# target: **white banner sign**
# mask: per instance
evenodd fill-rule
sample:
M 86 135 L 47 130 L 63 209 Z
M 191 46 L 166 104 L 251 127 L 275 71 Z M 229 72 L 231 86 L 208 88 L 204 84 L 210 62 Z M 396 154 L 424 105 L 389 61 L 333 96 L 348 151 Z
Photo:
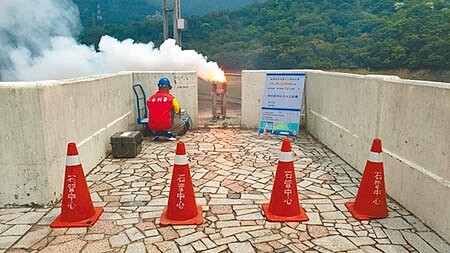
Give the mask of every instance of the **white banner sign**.
M 297 136 L 299 128 L 300 121 L 302 100 L 305 82 L 306 73 L 266 73 L 265 93 L 263 99 L 260 124 L 259 125 L 259 133 L 261 134 L 270 133 L 280 135 L 293 136 Z

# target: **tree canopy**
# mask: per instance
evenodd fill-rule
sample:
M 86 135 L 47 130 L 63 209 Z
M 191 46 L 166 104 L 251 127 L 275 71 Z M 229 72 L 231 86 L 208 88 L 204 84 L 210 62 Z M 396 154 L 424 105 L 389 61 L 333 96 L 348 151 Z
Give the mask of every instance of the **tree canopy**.
M 326 69 L 349 68 L 392 69 L 398 68 L 423 69 L 450 69 L 450 2 L 446 0 L 417 0 L 401 1 L 387 0 L 383 1 L 373 0 L 269 0 L 264 2 L 257 1 L 239 10 L 214 11 L 202 16 L 194 16 L 188 19 L 188 30 L 183 33 L 183 48 L 194 49 L 228 68 L 237 69 L 317 68 Z M 160 21 L 143 21 L 131 24 L 109 25 L 85 29 L 80 36 L 81 41 L 88 44 L 96 44 L 102 34 L 109 34 L 120 39 L 131 38 L 141 42 L 153 41 L 156 45 L 162 42 L 162 26 Z
M 127 24 L 146 20 L 158 19 L 161 14 L 161 0 L 129 0 L 125 1 L 121 0 L 73 0 L 78 7 L 80 14 L 80 19 L 83 27 L 90 27 L 94 25 Z M 190 0 L 188 1 L 182 1 L 181 7 L 183 17 L 188 17 L 194 15 L 201 15 L 211 11 L 224 10 L 234 10 L 239 9 L 251 3 L 258 2 L 263 2 L 266 0 Z M 102 20 L 97 19 L 98 4 L 100 7 L 100 11 L 102 16 Z M 171 3 L 173 1 L 167 1 Z

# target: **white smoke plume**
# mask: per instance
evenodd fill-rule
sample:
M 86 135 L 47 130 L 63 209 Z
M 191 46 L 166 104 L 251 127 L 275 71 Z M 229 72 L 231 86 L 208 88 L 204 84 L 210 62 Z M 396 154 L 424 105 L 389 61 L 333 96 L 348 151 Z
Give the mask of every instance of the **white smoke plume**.
M 200 78 L 211 81 L 222 79 L 223 72 L 215 62 L 208 62 L 206 57 L 192 50 L 183 50 L 171 39 L 164 42 L 159 48 L 155 48 L 154 43 L 135 43 L 130 39 L 121 41 L 106 35 L 102 37 L 99 46 L 99 53 L 93 47 L 79 44 L 71 35 L 79 25 L 78 18 L 78 11 L 75 5 L 69 0 L 36 0 L 31 4 L 29 0 L 2 0 L 0 7 L 0 41 L 2 45 L 0 49 L 0 60 L 1 76 L 3 80 L 35 80 L 71 78 L 81 76 L 130 70 L 137 71 L 195 70 Z

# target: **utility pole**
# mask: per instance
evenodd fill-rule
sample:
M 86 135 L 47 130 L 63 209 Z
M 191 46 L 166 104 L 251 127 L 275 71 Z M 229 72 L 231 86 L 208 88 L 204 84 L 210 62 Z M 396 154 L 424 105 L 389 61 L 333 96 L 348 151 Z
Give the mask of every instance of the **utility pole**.
M 173 36 L 179 46 L 181 46 L 181 31 L 178 26 L 178 21 L 181 20 L 181 15 L 180 0 L 174 0 L 173 22 Z
M 173 9 L 168 6 L 168 0 L 162 0 L 162 7 L 163 25 L 163 32 L 164 42 L 167 38 L 168 39 L 169 30 L 168 23 L 168 13 L 172 11 Z
M 181 31 L 185 29 L 186 29 L 186 22 L 185 20 L 181 18 L 181 0 L 173 0 L 172 3 L 173 3 L 172 7 L 168 5 L 169 0 L 162 0 L 163 23 L 163 32 L 164 40 L 166 40 L 169 36 L 169 19 L 168 15 L 170 11 L 173 13 L 173 37 L 176 41 L 177 45 L 181 46 Z
M 101 11 L 101 7 L 100 2 L 99 0 L 97 6 L 97 11 L 95 19 L 99 22 L 97 22 L 95 23 L 102 24 L 103 24 L 103 19 Z

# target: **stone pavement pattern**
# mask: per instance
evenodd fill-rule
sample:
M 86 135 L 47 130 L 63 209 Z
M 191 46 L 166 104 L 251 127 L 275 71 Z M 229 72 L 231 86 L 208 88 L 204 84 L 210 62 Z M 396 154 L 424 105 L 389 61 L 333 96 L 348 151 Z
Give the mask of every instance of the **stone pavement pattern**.
M 260 205 L 269 201 L 282 138 L 273 136 L 258 138 L 255 131 L 231 129 L 208 129 L 191 132 L 181 138 L 185 143 L 198 204 L 203 206 L 204 224 L 197 226 L 160 226 L 159 222 L 162 211 L 167 202 L 175 151 L 175 142 L 153 142 L 145 138 L 141 154 L 135 159 L 117 159 L 107 158 L 88 175 L 87 179 L 95 206 L 105 206 L 105 211 L 94 226 L 87 228 L 49 229 L 49 225 L 60 212 L 60 208 L 30 208 L 0 209 L 0 252 L 209 252 L 428 252 L 450 252 L 450 245 L 438 236 L 412 214 L 391 199 L 388 200 L 389 217 L 381 220 L 359 221 L 353 219 L 345 207 L 344 202 L 354 199 L 361 175 L 332 152 L 308 136 L 302 136 L 292 144 L 298 187 L 302 205 L 311 220 L 301 223 L 296 222 L 274 223 L 265 221 Z

